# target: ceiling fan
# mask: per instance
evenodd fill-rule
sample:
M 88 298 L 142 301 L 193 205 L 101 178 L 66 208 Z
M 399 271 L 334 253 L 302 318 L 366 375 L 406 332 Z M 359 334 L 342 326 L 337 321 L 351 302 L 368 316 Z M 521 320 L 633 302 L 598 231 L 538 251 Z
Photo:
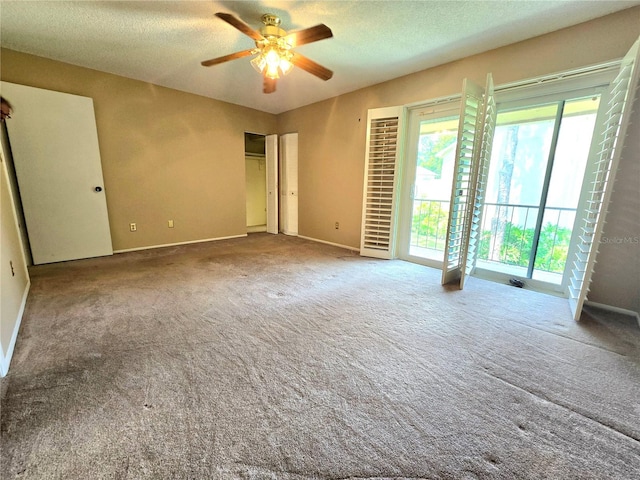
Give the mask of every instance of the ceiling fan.
M 295 32 L 288 33 L 280 27 L 281 19 L 273 14 L 264 14 L 261 19 L 264 25 L 259 31 L 253 29 L 243 21 L 230 14 L 220 12 L 215 15 L 254 40 L 257 47 L 201 62 L 203 66 L 211 66 L 251 55 L 258 54 L 251 62 L 252 66 L 264 76 L 263 93 L 273 93 L 276 89 L 276 80 L 290 72 L 294 65 L 325 81 L 330 79 L 333 75 L 332 71 L 302 55 L 293 51 L 294 47 L 333 37 L 332 31 L 326 25 L 321 24 Z

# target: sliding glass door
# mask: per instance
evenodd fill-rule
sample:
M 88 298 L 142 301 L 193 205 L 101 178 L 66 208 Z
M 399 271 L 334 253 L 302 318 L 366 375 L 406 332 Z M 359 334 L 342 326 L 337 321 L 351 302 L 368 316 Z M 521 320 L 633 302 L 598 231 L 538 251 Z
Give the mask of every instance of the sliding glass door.
M 485 200 L 483 208 L 480 246 L 475 267 L 524 279 L 531 279 L 558 285 L 562 284 L 583 180 L 600 100 L 599 95 L 583 98 L 575 98 L 544 104 L 508 109 L 499 109 L 497 118 Z

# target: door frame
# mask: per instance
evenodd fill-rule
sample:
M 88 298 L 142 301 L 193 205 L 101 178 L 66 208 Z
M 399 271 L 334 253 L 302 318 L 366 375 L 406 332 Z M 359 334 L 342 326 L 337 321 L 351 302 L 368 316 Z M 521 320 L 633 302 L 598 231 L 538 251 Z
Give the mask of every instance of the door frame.
M 399 197 L 399 209 L 397 251 L 398 258 L 418 264 L 434 268 L 441 269 L 443 262 L 409 254 L 413 213 L 413 196 L 417 166 L 416 162 L 419 136 L 419 127 L 422 120 L 427 120 L 459 116 L 460 108 L 460 95 L 457 95 L 409 107 L 406 114 L 407 118 L 406 126 L 407 132 L 405 140 L 406 144 L 404 149 L 401 185 Z

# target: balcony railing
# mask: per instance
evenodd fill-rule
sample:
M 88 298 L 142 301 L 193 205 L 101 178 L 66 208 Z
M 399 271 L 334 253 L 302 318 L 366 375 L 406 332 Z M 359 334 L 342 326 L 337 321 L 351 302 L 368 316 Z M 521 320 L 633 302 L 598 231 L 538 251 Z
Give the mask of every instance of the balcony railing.
M 450 202 L 446 200 L 414 199 L 413 204 L 413 214 L 410 246 L 430 249 L 444 252 L 445 245 Z
M 483 209 L 480 241 L 477 255 L 479 260 L 518 267 L 527 267 L 531 256 L 539 207 L 532 205 L 485 203 Z M 544 215 L 539 237 L 534 268 L 540 272 L 562 273 L 566 262 L 576 210 L 572 208 L 548 207 L 544 211 Z M 410 246 L 444 252 L 445 245 L 450 202 L 446 200 L 414 199 L 412 225 Z
M 536 222 L 539 210 L 539 206 L 531 205 L 484 203 L 481 233 L 478 255 L 479 259 L 502 264 L 524 267 L 528 266 L 533 250 Z M 572 229 L 576 213 L 576 208 L 545 207 L 537 246 L 534 270 L 555 273 L 563 273 L 570 242 Z

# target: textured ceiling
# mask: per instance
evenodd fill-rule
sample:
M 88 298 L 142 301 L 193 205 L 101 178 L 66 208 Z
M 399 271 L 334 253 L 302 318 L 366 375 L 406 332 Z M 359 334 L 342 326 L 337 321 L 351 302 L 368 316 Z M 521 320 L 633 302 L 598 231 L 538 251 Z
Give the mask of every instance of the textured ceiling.
M 536 36 L 640 4 L 640 0 L 624 1 L 529 1 L 525 0 L 491 1 L 190 1 L 2 1 L 0 5 L 0 38 L 3 47 L 120 75 L 273 113 L 278 113 L 454 60 Z M 275 13 L 281 17 L 283 29 L 293 31 L 324 23 L 332 29 L 335 37 L 299 47 L 298 52 L 334 71 L 334 77 L 326 83 L 298 68 L 279 81 L 277 92 L 267 95 L 262 93 L 261 77 L 251 68 L 249 57 L 207 68 L 201 66 L 200 61 L 251 48 L 254 42 L 212 14 L 218 11 L 232 13 L 257 30 L 261 25 L 260 18 L 263 13 Z

